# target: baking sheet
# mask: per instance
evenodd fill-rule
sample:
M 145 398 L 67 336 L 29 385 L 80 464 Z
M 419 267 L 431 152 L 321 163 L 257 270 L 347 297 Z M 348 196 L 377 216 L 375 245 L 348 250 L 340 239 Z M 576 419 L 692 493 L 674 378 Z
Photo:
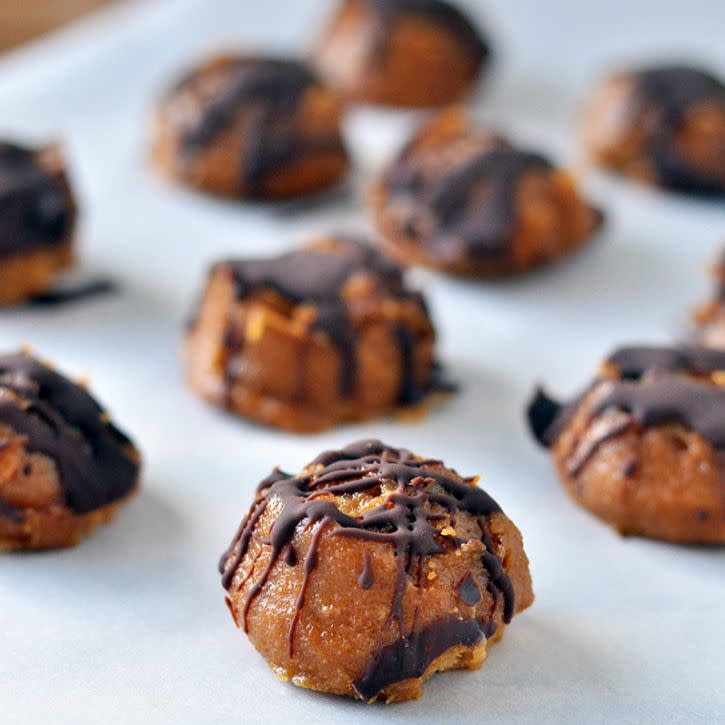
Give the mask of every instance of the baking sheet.
M 287 722 L 409 723 L 582 722 L 712 723 L 725 721 L 725 552 L 622 539 L 566 499 L 544 454 L 529 440 L 520 412 L 536 381 L 545 380 L 555 392 L 570 393 L 587 380 L 601 357 L 620 342 L 667 340 L 682 332 L 685 310 L 708 291 L 703 271 L 725 229 L 724 207 L 647 190 L 591 172 L 585 179 L 592 198 L 608 210 L 609 225 L 594 245 L 569 261 L 521 280 L 480 285 L 416 272 L 429 297 L 441 337 L 440 355 L 463 392 L 419 424 L 380 421 L 313 436 L 292 436 L 228 418 L 197 400 L 183 385 L 178 351 L 182 324 L 209 261 L 229 253 L 265 255 L 329 229 L 366 230 L 367 220 L 351 195 L 336 195 L 317 205 L 235 205 L 169 187 L 151 174 L 146 160 L 149 110 L 161 89 L 203 51 L 226 45 L 285 49 L 305 47 L 331 4 L 314 0 L 180 0 L 129 4 L 103 13 L 0 61 L 0 133 L 29 141 L 64 137 L 83 208 L 82 274 L 108 274 L 122 282 L 123 294 L 56 309 L 0 311 L 0 349 L 14 349 L 26 341 L 68 373 L 89 373 L 95 391 L 140 444 L 146 457 L 143 490 L 115 520 L 73 551 L 0 557 L 0 723 L 170 723 Z M 421 701 L 385 708 L 309 693 L 277 681 L 228 617 L 215 565 L 250 501 L 256 483 L 276 464 L 295 470 L 321 450 L 371 435 L 442 458 L 465 474 L 482 473 L 484 486 L 523 531 L 538 600 L 512 625 L 481 671 L 435 676 Z M 720 0 L 692 0 L 688 3 L 606 2 L 492 0 L 469 7 L 486 18 L 497 40 L 499 63 L 476 112 L 566 161 L 576 161 L 570 132 L 576 99 L 600 68 L 669 51 L 725 69 L 725 11 Z M 402 140 L 415 115 L 358 110 L 347 125 L 361 168 L 352 185 L 356 190 Z

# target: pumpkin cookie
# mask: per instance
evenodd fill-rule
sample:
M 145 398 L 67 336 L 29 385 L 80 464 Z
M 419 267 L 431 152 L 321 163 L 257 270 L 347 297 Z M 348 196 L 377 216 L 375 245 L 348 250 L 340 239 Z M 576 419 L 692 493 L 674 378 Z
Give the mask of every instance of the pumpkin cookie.
M 582 127 L 584 143 L 590 154 L 602 165 L 644 182 L 687 192 L 720 195 L 725 194 L 725 86 L 720 79 L 700 68 L 682 65 L 665 65 L 619 73 L 606 80 L 595 92 L 585 112 Z
M 301 687 L 372 701 L 396 702 L 421 697 L 423 681 L 439 670 L 478 668 L 486 657 L 489 645 L 499 639 L 513 616 L 531 605 L 533 598 L 528 562 L 519 531 L 491 497 L 476 485 L 476 478 L 464 478 L 438 460 L 424 458 L 370 439 L 321 455 L 295 476 L 276 470 L 260 484 L 255 501 L 220 564 L 228 605 L 236 624 L 243 629 L 277 675 Z
M 341 4 L 316 54 L 316 63 L 322 74 L 346 96 L 371 103 L 405 107 L 432 107 L 445 105 L 459 100 L 469 92 L 490 56 L 488 43 L 467 17 L 452 4 L 438 0 L 345 0 Z
M 76 215 L 76 207 L 66 174 L 60 150 L 56 147 L 35 150 L 4 142 L 0 144 L 0 305 L 13 304 L 49 290 L 59 273 L 73 264 L 73 237 Z
M 140 456 L 131 441 L 111 423 L 108 415 L 83 387 L 69 380 L 28 354 L 0 355 L 0 549 L 43 549 L 73 546 L 98 525 L 109 520 L 118 506 L 136 490 L 140 468 Z
M 441 113 L 422 128 L 371 190 L 371 205 L 387 251 L 403 262 L 430 266 L 454 274 L 484 277 L 504 276 L 523 272 L 569 254 L 589 240 L 602 221 L 602 215 L 583 200 L 571 175 L 555 167 L 542 154 L 517 148 L 500 136 L 485 129 L 474 129 L 467 114 L 459 107 Z
M 348 167 L 348 156 L 341 134 L 342 102 L 335 92 L 323 84 L 312 70 L 299 62 L 282 59 L 222 56 L 209 61 L 183 78 L 162 100 L 155 124 L 154 160 L 162 172 L 183 183 L 218 195 L 264 199 L 294 198 L 320 191 L 340 181 Z
M 699 347 L 665 348 L 633 347 L 620 349 L 606 361 L 591 386 L 571 404 L 561 405 L 539 390 L 528 410 L 530 424 L 536 438 L 550 449 L 561 480 L 572 498 L 625 535 L 638 535 L 680 543 L 725 544 L 725 352 Z
M 362 420 L 390 413 L 394 408 L 420 405 L 437 384 L 434 350 L 435 335 L 423 296 L 405 286 L 402 270 L 362 242 L 345 238 L 329 238 L 276 258 L 222 261 L 212 267 L 198 311 L 187 334 L 186 353 L 190 385 L 206 399 L 243 417 L 290 430 L 306 432 L 322 430 L 345 420 Z

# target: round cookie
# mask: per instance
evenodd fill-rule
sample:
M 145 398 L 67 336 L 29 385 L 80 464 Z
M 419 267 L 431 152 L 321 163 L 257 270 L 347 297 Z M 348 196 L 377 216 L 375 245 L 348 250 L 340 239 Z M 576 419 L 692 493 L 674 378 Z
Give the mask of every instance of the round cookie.
M 697 326 L 695 333 L 695 339 L 698 344 L 725 350 L 725 254 L 724 252 L 714 269 L 714 275 L 717 281 L 716 293 L 713 298 L 699 307 L 694 314 L 694 319 Z
M 47 291 L 52 285 L 59 273 L 73 264 L 73 237 L 76 215 L 76 207 L 66 174 L 60 151 L 56 146 L 35 150 L 0 141 L 0 305 L 13 304 Z
M 28 354 L 0 355 L 0 549 L 43 549 L 73 546 L 98 525 L 109 520 L 118 506 L 137 489 L 141 457 L 131 441 L 111 423 L 107 413 L 85 390 Z
M 406 288 L 402 270 L 362 242 L 345 238 L 329 238 L 275 258 L 221 261 L 212 267 L 200 306 L 190 326 L 185 347 L 189 382 L 202 397 L 239 415 L 273 426 L 301 432 L 320 431 L 344 420 L 363 420 L 389 413 L 399 407 L 419 406 L 436 385 L 434 350 L 435 335 L 422 294 Z
M 604 166 L 644 182 L 686 192 L 719 195 L 725 194 L 725 86 L 721 80 L 705 70 L 684 65 L 664 65 L 616 74 L 603 82 L 594 93 L 585 110 L 582 127 L 583 141 L 590 155 Z
M 422 682 L 438 670 L 479 668 L 486 656 L 489 644 L 499 639 L 513 616 L 530 606 L 533 600 L 529 568 L 520 533 L 491 497 L 476 485 L 476 478 L 463 478 L 441 462 L 370 440 L 321 454 L 295 477 L 276 469 L 260 485 L 254 502 L 220 563 L 228 605 L 234 619 L 278 676 L 301 687 L 373 701 L 404 701 L 422 696 Z
M 343 0 L 316 53 L 315 61 L 322 74 L 347 97 L 376 104 L 406 107 L 435 107 L 458 101 L 469 92 L 491 55 L 488 44 L 470 20 L 452 4 L 439 0 Z
M 340 128 L 343 105 L 337 94 L 322 83 L 313 71 L 298 61 L 281 59 L 223 56 L 211 60 L 188 74 L 163 98 L 156 117 L 153 156 L 158 167 L 169 176 L 183 183 L 218 195 L 262 199 L 278 199 L 298 197 L 323 190 L 339 182 L 350 164 Z
M 585 392 L 569 405 L 559 405 L 539 390 L 527 411 L 531 427 L 538 441 L 550 449 L 561 480 L 573 499 L 625 535 L 637 535 L 680 543 L 725 544 L 725 352 L 699 347 L 631 347 L 618 350 L 605 362 L 594 381 Z
M 424 126 L 371 189 L 370 203 L 388 253 L 407 263 L 421 264 L 454 274 L 482 277 L 513 275 L 549 263 L 572 252 L 586 242 L 602 222 L 602 215 L 582 199 L 570 174 L 556 168 L 541 154 L 516 148 L 503 138 L 486 130 L 474 129 L 467 114 L 461 108 L 451 108 L 441 113 Z

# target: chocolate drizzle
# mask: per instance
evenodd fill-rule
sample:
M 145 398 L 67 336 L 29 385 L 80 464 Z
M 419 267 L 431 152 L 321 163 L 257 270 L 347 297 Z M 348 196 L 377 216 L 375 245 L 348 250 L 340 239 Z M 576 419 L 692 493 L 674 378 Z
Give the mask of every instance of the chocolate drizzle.
M 370 701 L 385 688 L 398 682 L 423 676 L 430 665 L 450 648 L 455 646 L 472 647 L 476 646 L 486 634 L 482 623 L 474 619 L 460 619 L 451 616 L 435 621 L 427 626 L 380 649 L 361 678 L 354 684 L 355 690 L 363 700 Z
M 725 389 L 689 378 L 668 373 L 654 373 L 649 380 L 642 382 L 623 381 L 613 384 L 611 389 L 597 403 L 593 413 L 596 417 L 612 407 L 630 414 L 639 425 L 645 428 L 676 424 L 697 432 L 717 450 L 725 450 Z
M 71 286 L 64 285 L 30 298 L 24 305 L 31 307 L 53 307 L 72 304 L 96 297 L 109 295 L 117 292 L 120 288 L 115 281 L 109 278 L 97 278 Z
M 600 377 L 590 389 L 598 388 L 599 394 L 594 400 L 589 424 L 592 439 L 568 462 L 571 475 L 577 475 L 603 443 L 637 426 L 644 429 L 675 424 L 700 434 L 718 452 L 725 450 L 725 390 L 707 377 L 725 370 L 725 351 L 691 346 L 674 348 L 630 347 L 617 350 L 606 362 L 617 371 L 619 378 Z M 550 446 L 555 443 L 585 396 L 568 405 L 560 406 L 540 391 L 529 408 L 529 421 L 534 434 L 543 445 Z M 638 465 L 636 460 L 624 475 L 632 475 Z M 610 419 L 599 418 L 609 413 Z
M 683 65 L 675 65 L 646 69 L 636 74 L 637 89 L 641 95 L 643 108 L 656 114 L 649 150 L 655 170 L 662 183 L 673 188 L 689 191 L 719 194 L 725 192 L 725 183 L 722 178 L 708 177 L 704 171 L 693 167 L 680 153 L 677 148 L 676 135 L 681 123 L 692 108 L 703 103 L 713 103 L 725 109 L 725 85 L 715 76 L 696 68 Z
M 393 204 L 399 198 L 404 198 L 411 213 L 406 224 L 406 233 L 413 236 L 421 235 L 433 254 L 444 259 L 469 258 L 473 260 L 492 258 L 506 258 L 511 252 L 511 242 L 516 226 L 516 191 L 523 176 L 533 171 L 550 171 L 553 167 L 548 160 L 537 154 L 513 148 L 502 142 L 493 147 L 488 146 L 448 172 L 431 178 L 417 169 L 415 155 L 403 157 L 388 174 L 387 181 Z
M 362 570 L 357 580 L 359 587 L 364 590 L 367 590 L 371 588 L 374 582 L 371 557 L 368 551 L 363 552 L 363 565 Z
M 28 355 L 19 354 L 0 357 L 0 421 L 11 428 L 15 435 L 23 437 L 28 451 L 45 454 L 55 462 L 68 507 L 77 514 L 84 514 L 109 504 L 130 492 L 136 484 L 140 465 L 130 440 L 107 420 L 107 414 L 85 390 Z
M 194 86 L 200 73 L 217 73 L 223 80 L 221 87 L 212 98 L 200 101 L 203 105 L 195 121 L 186 128 L 182 135 L 182 145 L 187 158 L 191 158 L 201 149 L 205 148 L 234 124 L 244 113 L 249 116 L 251 127 L 244 127 L 243 166 L 241 173 L 243 192 L 250 197 L 262 195 L 264 182 L 270 173 L 308 154 L 327 152 L 334 153 L 345 153 L 340 134 L 308 139 L 300 137 L 298 116 L 302 100 L 309 89 L 321 84 L 316 75 L 304 65 L 293 60 L 237 58 L 229 60 L 212 67 L 191 74 L 175 87 L 174 94 Z
M 614 365 L 624 379 L 633 380 L 639 380 L 646 373 L 655 371 L 672 372 L 681 372 L 702 375 L 706 375 L 719 371 L 725 371 L 725 351 L 698 346 L 664 347 L 655 347 L 640 346 L 620 348 L 608 358 L 607 362 Z
M 406 632 L 403 615 L 403 599 L 409 579 L 420 586 L 423 560 L 459 543 L 440 534 L 446 522 L 452 527 L 459 512 L 465 512 L 478 520 L 484 551 L 481 558 L 481 576 L 486 578 L 494 596 L 494 609 L 499 596 L 503 599 L 503 622 L 509 622 L 514 612 L 514 590 L 498 556 L 488 528 L 488 516 L 501 511 L 495 501 L 472 482 L 460 481 L 441 471 L 441 462 L 417 459 L 412 453 L 371 440 L 358 442 L 344 449 L 323 454 L 310 464 L 302 475 L 295 477 L 276 471 L 259 486 L 257 498 L 220 563 L 223 586 L 229 591 L 240 590 L 254 573 L 253 565 L 242 580 L 234 581 L 238 570 L 248 551 L 258 524 L 272 502 L 277 516 L 263 542 L 271 548 L 265 567 L 248 590 L 242 613 L 245 630 L 250 606 L 265 586 L 273 569 L 302 526 L 313 530 L 304 565 L 304 577 L 289 632 L 290 657 L 293 653 L 295 628 L 317 560 L 322 533 L 390 545 L 395 553 L 397 574 L 389 616 L 383 630 L 397 622 L 401 641 L 380 650 L 376 662 L 355 686 L 367 700 L 386 685 L 390 675 L 400 680 L 400 665 L 393 674 L 388 671 L 396 651 L 406 671 L 413 672 L 452 645 L 478 641 L 483 633 L 493 631 L 487 622 L 466 622 L 453 618 L 446 625 L 429 630 Z M 387 496 L 383 503 L 357 516 L 350 516 L 342 512 L 332 497 L 353 495 L 361 492 Z M 367 555 L 358 582 L 362 590 L 372 584 Z M 465 627 L 465 636 L 458 630 Z
M 465 604 L 469 606 L 475 606 L 481 599 L 481 593 L 477 584 L 469 572 L 463 579 L 458 586 L 458 592 L 460 600 Z
M 377 16 L 376 34 L 378 39 L 374 46 L 372 57 L 375 62 L 380 62 L 384 57 L 390 30 L 395 21 L 404 15 L 416 16 L 432 20 L 445 28 L 455 36 L 457 42 L 467 47 L 478 63 L 490 56 L 491 52 L 489 46 L 472 23 L 458 8 L 441 0 L 364 0 L 374 10 Z
M 9 143 L 0 143 L 0 258 L 36 250 L 41 248 L 58 246 L 66 242 L 74 221 L 75 213 L 67 185 L 60 174 L 54 175 L 39 164 L 37 152 Z
M 311 304 L 316 312 L 310 328 L 323 333 L 333 342 L 341 357 L 340 378 L 340 391 L 345 398 L 354 394 L 357 377 L 357 336 L 343 294 L 344 287 L 353 277 L 360 275 L 370 279 L 380 294 L 398 300 L 412 300 L 425 311 L 425 304 L 421 294 L 406 289 L 402 269 L 381 256 L 371 246 L 346 238 L 333 249 L 314 248 L 291 252 L 276 258 L 221 262 L 221 266 L 228 268 L 233 276 L 238 300 L 246 299 L 264 290 L 271 290 L 293 304 Z M 417 403 L 429 390 L 428 385 L 433 383 L 433 370 L 427 377 L 427 381 L 421 385 L 413 358 L 415 333 L 398 323 L 392 330 L 398 342 L 401 358 L 401 379 L 399 404 Z M 229 366 L 243 347 L 243 340 L 229 340 Z M 233 380 L 233 374 L 228 374 L 228 380 Z

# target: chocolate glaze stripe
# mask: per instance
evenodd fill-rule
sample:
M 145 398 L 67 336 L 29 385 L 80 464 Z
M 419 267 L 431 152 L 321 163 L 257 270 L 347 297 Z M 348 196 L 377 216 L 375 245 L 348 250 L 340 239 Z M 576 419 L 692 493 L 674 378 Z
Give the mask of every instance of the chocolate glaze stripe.
M 389 616 L 384 629 L 396 620 L 402 637 L 404 628 L 402 604 L 407 580 L 426 557 L 444 551 L 444 544 L 433 522 L 441 518 L 431 509 L 437 506 L 452 514 L 461 509 L 478 518 L 485 550 L 481 562 L 490 582 L 503 597 L 503 621 L 509 622 L 514 612 L 514 590 L 500 560 L 495 554 L 486 519 L 500 510 L 495 501 L 479 487 L 457 481 L 437 471 L 424 468 L 425 461 L 417 461 L 410 451 L 392 448 L 378 441 L 362 441 L 345 449 L 324 453 L 311 464 L 312 473 L 298 477 L 287 477 L 278 470 L 260 484 L 258 498 L 220 562 L 223 587 L 232 590 L 235 574 L 249 548 L 256 526 L 272 500 L 280 511 L 271 526 L 268 544 L 271 550 L 266 567 L 248 593 L 243 608 L 243 625 L 246 631 L 249 608 L 265 584 L 284 549 L 289 546 L 300 523 L 315 528 L 304 565 L 304 579 L 289 633 L 290 655 L 293 651 L 294 632 L 310 577 L 316 565 L 321 532 L 329 526 L 331 536 L 342 536 L 393 545 L 398 572 Z M 384 482 L 396 484 L 395 492 L 389 494 L 384 503 L 356 517 L 344 515 L 333 501 L 319 499 L 320 492 L 333 495 L 341 490 L 330 482 L 354 475 L 359 477 L 354 482 L 356 491 L 375 489 Z M 420 489 L 421 485 L 435 485 L 439 490 Z
M 59 176 L 54 176 L 38 163 L 36 152 L 8 143 L 0 143 L 0 258 L 32 251 L 46 247 L 54 247 L 67 242 L 75 217 L 75 211 L 66 182 Z
M 132 445 L 128 438 L 106 420 L 106 413 L 85 390 L 26 354 L 0 356 L 0 398 L 0 422 L 5 423 L 19 435 L 25 436 L 28 451 L 48 455 L 56 463 L 61 485 L 65 492 L 67 506 L 76 513 L 83 514 L 105 506 L 129 493 L 136 484 L 140 465 L 131 452 Z

